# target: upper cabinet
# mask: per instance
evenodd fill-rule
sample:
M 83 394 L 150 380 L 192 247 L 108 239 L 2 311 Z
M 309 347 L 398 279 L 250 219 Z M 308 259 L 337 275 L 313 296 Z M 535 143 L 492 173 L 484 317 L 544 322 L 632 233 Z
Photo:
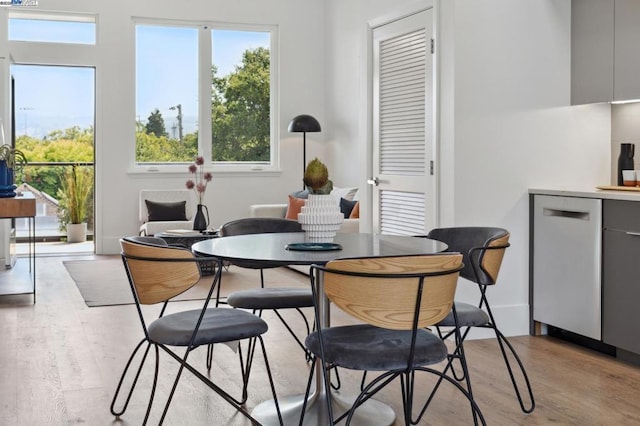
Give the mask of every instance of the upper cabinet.
M 571 27 L 572 53 L 571 58 L 572 80 L 571 104 L 579 104 L 640 99 L 640 24 L 640 0 L 572 0 L 572 18 Z

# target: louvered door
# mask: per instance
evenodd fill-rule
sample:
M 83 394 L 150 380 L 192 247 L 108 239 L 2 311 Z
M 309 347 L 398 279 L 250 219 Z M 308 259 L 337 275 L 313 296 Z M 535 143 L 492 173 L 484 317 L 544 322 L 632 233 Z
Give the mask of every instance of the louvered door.
M 407 235 L 424 234 L 435 225 L 435 181 L 430 169 L 433 153 L 433 63 L 431 51 L 432 25 L 432 9 L 419 13 L 374 29 L 373 38 L 373 169 L 376 185 L 373 190 L 372 213 L 374 231 L 379 233 Z

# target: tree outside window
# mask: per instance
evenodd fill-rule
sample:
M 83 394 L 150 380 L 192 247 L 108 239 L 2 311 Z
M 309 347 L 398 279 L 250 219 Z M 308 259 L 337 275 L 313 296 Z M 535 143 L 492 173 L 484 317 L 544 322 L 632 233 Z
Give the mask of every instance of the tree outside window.
M 141 24 L 136 26 L 136 76 L 137 93 L 136 164 L 166 164 L 191 162 L 198 154 L 211 152 L 210 162 L 223 164 L 270 163 L 272 146 L 271 133 L 272 120 L 271 71 L 271 33 L 267 31 L 253 31 L 199 28 L 211 34 L 206 40 L 212 45 L 199 46 L 197 28 Z M 207 102 L 206 109 L 210 108 L 211 134 L 202 134 L 198 112 L 204 110 L 202 102 Z M 199 61 L 211 62 L 211 73 L 207 80 L 198 79 L 197 70 Z

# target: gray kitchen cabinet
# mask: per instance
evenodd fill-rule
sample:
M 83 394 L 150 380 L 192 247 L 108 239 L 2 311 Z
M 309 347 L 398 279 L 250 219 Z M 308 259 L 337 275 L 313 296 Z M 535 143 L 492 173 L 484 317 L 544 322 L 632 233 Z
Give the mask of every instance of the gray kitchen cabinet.
M 571 104 L 575 105 L 579 104 L 640 99 L 640 81 L 637 77 L 640 73 L 640 0 L 572 0 L 571 37 Z
M 640 354 L 640 309 L 638 308 L 640 300 L 640 203 L 631 201 L 603 200 L 603 292 L 602 296 L 603 314 L 602 338 L 603 342 L 629 352 Z

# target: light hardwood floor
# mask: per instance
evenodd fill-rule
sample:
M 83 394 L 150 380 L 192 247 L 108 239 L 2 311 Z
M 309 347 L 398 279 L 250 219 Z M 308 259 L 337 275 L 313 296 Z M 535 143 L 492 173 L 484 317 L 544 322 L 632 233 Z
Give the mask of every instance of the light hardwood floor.
M 35 306 L 30 296 L 0 297 L 0 425 L 140 425 L 144 413 L 146 393 L 137 393 L 124 417 L 117 420 L 109 413 L 109 405 L 118 378 L 130 351 L 142 335 L 133 305 L 87 308 L 58 256 L 38 258 L 38 297 Z M 466 346 L 476 398 L 489 425 L 640 425 L 640 369 L 595 352 L 549 337 L 518 336 L 510 339 L 523 359 L 529 373 L 536 397 L 536 410 L 527 416 L 520 411 L 494 340 L 469 341 Z M 246 425 L 250 424 L 206 387 L 185 372 L 165 423 L 169 425 Z M 272 316 L 267 316 L 270 327 L 266 340 L 279 394 L 285 395 L 303 392 L 309 370 L 300 352 Z M 452 388 L 441 388 L 422 425 L 470 425 L 469 407 Z M 236 359 L 227 347 L 216 349 L 216 362 L 211 374 L 223 385 L 237 388 Z M 259 361 L 253 373 L 248 409 L 271 397 L 262 365 Z M 155 424 L 176 367 L 163 356 L 158 401 L 149 424 Z M 378 397 L 399 411 L 399 386 L 393 385 Z M 358 387 L 359 375 L 342 372 L 344 392 Z M 183 309 L 195 306 L 198 302 L 175 302 L 170 309 Z M 204 365 L 203 350 L 193 354 L 194 365 Z M 432 380 L 425 378 L 421 390 L 427 389 Z M 143 379 L 143 388 L 148 389 L 149 377 Z

